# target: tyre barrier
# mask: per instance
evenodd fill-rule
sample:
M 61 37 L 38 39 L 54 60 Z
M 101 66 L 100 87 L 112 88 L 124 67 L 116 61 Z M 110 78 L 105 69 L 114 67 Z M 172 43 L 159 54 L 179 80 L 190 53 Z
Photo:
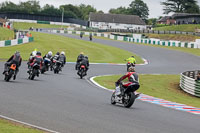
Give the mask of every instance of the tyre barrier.
M 195 70 L 197 71 L 190 71 L 184 72 L 180 74 L 180 88 L 184 91 L 194 96 L 199 97 L 200 97 L 200 80 L 195 80 L 197 75 L 200 71 L 200 70 Z

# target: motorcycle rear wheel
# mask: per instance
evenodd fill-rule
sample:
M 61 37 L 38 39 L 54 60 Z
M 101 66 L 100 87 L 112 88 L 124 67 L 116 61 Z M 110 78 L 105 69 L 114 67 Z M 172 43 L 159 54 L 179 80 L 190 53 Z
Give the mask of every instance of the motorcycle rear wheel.
M 135 96 L 133 92 L 128 92 L 130 93 L 125 93 L 125 95 L 123 101 L 124 107 L 129 108 L 132 106 L 135 100 Z

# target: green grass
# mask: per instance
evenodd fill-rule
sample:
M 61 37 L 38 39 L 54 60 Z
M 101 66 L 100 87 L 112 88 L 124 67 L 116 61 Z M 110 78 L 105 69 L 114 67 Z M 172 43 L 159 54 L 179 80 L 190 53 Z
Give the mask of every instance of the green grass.
M 13 31 L 6 28 L 4 28 L 0 27 L 0 40 L 10 40 L 14 38 L 14 32 Z
M 185 42 L 194 42 L 196 39 L 200 39 L 200 37 L 199 36 L 189 35 L 174 34 L 144 34 L 149 37 L 147 38 L 155 38 L 163 40 L 173 40 Z
M 180 89 L 179 84 L 180 76 L 178 75 L 139 75 L 141 88 L 137 91 L 147 95 L 148 95 L 167 100 L 171 101 L 188 105 L 198 107 L 200 107 L 200 98 L 195 97 L 186 93 Z M 110 76 L 98 77 L 94 79 L 97 82 L 101 85 L 105 87 L 110 89 L 114 89 L 114 83 L 122 76 L 120 75 L 113 75 L 115 76 Z
M 20 29 L 24 30 L 25 29 L 29 29 L 30 27 L 37 28 L 61 28 L 61 25 L 56 25 L 44 24 L 30 23 L 16 22 L 14 22 L 14 28 L 16 29 Z M 63 28 L 67 28 L 67 26 L 63 26 Z
M 88 41 L 80 40 L 69 38 L 63 36 L 47 34 L 43 33 L 34 32 L 32 33 L 35 39 L 34 42 L 26 44 L 9 47 L 4 47 L 0 48 L 0 58 L 8 59 L 16 50 L 20 51 L 23 59 L 26 60 L 28 59 L 31 52 L 36 48 L 40 51 L 41 51 L 43 55 L 47 53 L 48 51 L 52 51 L 54 54 L 58 51 L 65 51 L 67 58 L 68 61 L 76 61 L 78 55 L 82 52 L 83 52 L 90 57 L 89 58 L 90 62 L 104 63 L 127 63 L 123 60 L 134 54 L 130 52 L 113 47 L 105 45 L 95 43 Z M 143 63 L 142 59 L 139 57 L 135 55 L 136 57 L 137 63 Z
M 24 127 L 23 125 L 15 123 L 2 119 L 0 119 L 0 133 L 42 133 L 42 131 L 34 129 L 28 128 L 29 127 Z
M 143 43 L 129 42 L 127 40 L 127 43 L 140 45 L 144 45 L 154 47 L 166 48 L 167 49 L 174 50 L 187 53 L 197 56 L 200 56 L 200 49 L 192 48 L 177 47 L 171 47 L 159 45 L 147 44 Z M 108 40 L 112 40 L 112 39 L 101 37 L 95 37 L 95 38 Z M 116 40 L 115 40 L 113 41 L 118 41 Z M 122 41 L 120 42 L 125 42 L 123 41 Z
M 154 28 L 154 30 L 167 31 L 176 31 L 191 32 L 195 32 L 196 27 L 197 28 L 200 29 L 200 25 L 198 24 L 185 24 L 183 25 L 178 25 L 166 26 L 162 27 Z

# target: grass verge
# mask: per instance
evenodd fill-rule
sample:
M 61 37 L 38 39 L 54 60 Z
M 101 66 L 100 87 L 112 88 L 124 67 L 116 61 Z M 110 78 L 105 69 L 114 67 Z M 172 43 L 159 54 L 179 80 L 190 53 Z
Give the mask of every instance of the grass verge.
M 154 38 L 164 40 L 173 40 L 185 42 L 193 42 L 197 39 L 200 39 L 200 37 L 199 36 L 189 35 L 174 34 L 144 34 L 149 37 L 147 38 Z
M 25 29 L 29 29 L 30 27 L 37 28 L 61 28 L 61 25 L 56 25 L 44 24 L 30 23 L 18 22 L 14 22 L 14 28 L 16 29 L 20 29 L 24 30 Z M 63 28 L 67 28 L 67 26 L 63 26 Z
M 36 48 L 37 48 L 39 52 L 40 50 L 44 56 L 48 51 L 52 51 L 54 54 L 58 51 L 65 51 L 67 58 L 68 61 L 76 61 L 77 57 L 80 53 L 81 51 L 90 57 L 89 58 L 90 62 L 103 63 L 127 63 L 123 60 L 135 54 L 130 52 L 113 47 L 96 43 L 91 42 L 89 41 L 79 40 L 62 36 L 43 33 L 34 32 L 32 33 L 35 39 L 34 42 L 33 42 L 26 44 L 9 47 L 4 47 L 0 48 L 0 58 L 8 59 L 16 50 L 20 51 L 23 59 L 26 60 L 28 59 L 31 52 Z M 139 57 L 135 55 L 136 57 L 137 63 L 143 63 L 143 60 Z
M 197 28 L 200 29 L 200 25 L 198 24 L 185 24 L 181 25 L 177 25 L 167 26 L 154 28 L 154 30 L 167 31 L 176 31 L 191 32 L 195 32 L 196 27 Z
M 35 129 L 33 129 L 29 127 L 27 127 L 23 125 L 16 123 L 5 120 L 0 118 L 0 132 L 3 133 L 43 133 L 45 132 Z
M 0 27 L 0 40 L 10 40 L 14 38 L 14 32 L 13 31 L 6 28 L 4 28 Z
M 167 100 L 174 102 L 180 103 L 192 106 L 199 107 L 200 107 L 200 98 L 195 97 L 186 93 L 180 89 L 179 84 L 180 76 L 178 75 L 139 75 L 141 88 L 137 91 L 147 95 L 148 95 Z M 105 87 L 110 89 L 114 89 L 115 88 L 114 83 L 122 76 L 120 75 L 116 75 L 112 76 L 108 76 L 98 77 L 94 79 L 96 82 Z

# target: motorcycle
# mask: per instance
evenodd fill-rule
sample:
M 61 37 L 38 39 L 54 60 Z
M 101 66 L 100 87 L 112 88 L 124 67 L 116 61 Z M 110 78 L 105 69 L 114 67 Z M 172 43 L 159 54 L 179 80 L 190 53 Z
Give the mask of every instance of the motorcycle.
M 86 76 L 86 69 L 85 65 L 81 65 L 79 69 L 77 74 L 79 75 L 81 79 L 85 76 Z
M 58 61 L 59 60 L 54 60 L 54 66 L 53 64 L 54 73 L 57 74 L 61 71 L 62 71 L 62 62 Z
M 16 73 L 16 66 L 17 65 L 13 64 L 9 67 L 7 74 L 5 74 L 5 76 L 4 80 L 7 82 L 9 82 L 12 77 L 13 77 L 14 80 L 16 79 L 12 76 L 14 76 Z
M 27 77 L 31 80 L 34 80 L 35 76 L 39 77 L 39 75 L 40 65 L 37 63 L 35 63 L 32 67 L 29 72 L 29 77 Z
M 136 98 L 139 97 L 140 94 L 135 94 L 134 92 L 134 88 L 126 88 L 123 86 L 123 83 L 120 83 L 120 85 L 116 87 L 116 88 L 111 97 L 111 104 L 115 105 L 117 103 L 122 104 L 125 106 L 123 107 L 130 108 L 132 106 L 135 101 Z M 121 86 L 122 87 L 124 88 L 123 95 L 122 92 L 120 90 Z M 139 88 L 139 84 L 135 84 L 136 89 Z
M 135 64 L 128 62 L 127 65 L 127 71 L 128 73 L 128 69 L 131 67 L 135 67 Z
M 42 74 L 47 71 L 49 71 L 49 68 L 51 64 L 51 60 L 49 58 L 45 58 L 43 62 L 43 68 L 42 66 L 41 72 Z

